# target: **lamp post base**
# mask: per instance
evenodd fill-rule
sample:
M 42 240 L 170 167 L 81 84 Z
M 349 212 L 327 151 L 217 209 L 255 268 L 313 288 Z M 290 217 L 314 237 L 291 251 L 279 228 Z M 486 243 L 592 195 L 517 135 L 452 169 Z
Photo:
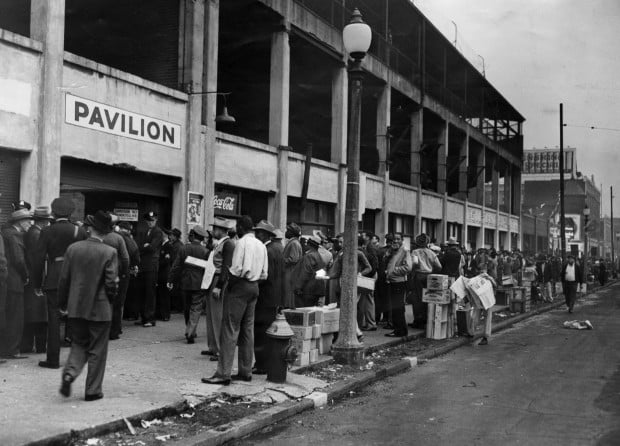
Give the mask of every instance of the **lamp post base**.
M 336 345 L 332 346 L 331 352 L 334 359 L 337 364 L 347 365 L 358 366 L 364 363 L 364 348 L 361 344 L 357 346 L 342 346 Z

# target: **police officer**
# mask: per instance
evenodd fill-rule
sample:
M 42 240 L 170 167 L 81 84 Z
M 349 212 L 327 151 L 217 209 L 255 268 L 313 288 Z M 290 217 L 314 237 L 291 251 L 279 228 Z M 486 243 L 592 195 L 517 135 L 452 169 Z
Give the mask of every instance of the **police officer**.
M 141 312 L 142 320 L 135 324 L 145 327 L 152 327 L 156 325 L 155 317 L 156 303 L 156 291 L 158 275 L 160 251 L 163 243 L 163 232 L 157 225 L 158 217 L 155 212 L 151 211 L 144 216 L 147 224 L 147 231 L 138 234 L 138 245 L 140 252 L 141 263 L 139 271 L 138 280 L 141 290 Z

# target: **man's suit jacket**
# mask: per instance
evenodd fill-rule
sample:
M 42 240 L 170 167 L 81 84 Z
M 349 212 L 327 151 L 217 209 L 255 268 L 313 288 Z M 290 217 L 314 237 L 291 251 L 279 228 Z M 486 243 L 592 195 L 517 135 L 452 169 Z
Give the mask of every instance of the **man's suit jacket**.
M 194 242 L 186 244 L 182 247 L 170 271 L 168 283 L 176 283 L 180 281 L 180 288 L 183 290 L 200 290 L 205 269 L 190 264 L 186 264 L 185 261 L 188 256 L 194 257 L 203 260 L 207 260 L 209 253 L 207 249 L 198 242 Z
M 163 243 L 160 252 L 159 259 L 158 282 L 166 282 L 168 278 L 169 272 L 173 261 L 172 244 L 168 241 Z
M 282 304 L 282 300 L 284 267 L 283 246 L 279 243 L 271 242 L 266 245 L 268 260 L 268 275 L 267 279 L 259 283 L 259 294 L 256 305 L 259 308 L 270 307 L 274 308 Z
M 575 262 L 574 267 L 575 265 L 575 282 L 579 283 L 583 283 L 583 274 L 580 265 Z M 561 281 L 564 282 L 566 281 L 566 269 L 568 265 L 568 263 L 567 263 L 562 267 L 561 276 Z
M 121 234 L 114 232 L 109 232 L 104 238 L 104 243 L 116 249 L 119 269 L 119 277 L 124 277 L 128 275 L 129 269 L 129 256 L 125 241 Z
M 79 318 L 94 321 L 112 321 L 112 302 L 115 296 L 118 282 L 118 256 L 116 250 L 97 238 L 92 238 L 72 244 L 66 251 L 58 285 L 58 295 L 60 308 L 67 308 L 69 318 Z
M 4 239 L 6 256 L 8 265 L 7 291 L 23 293 L 25 284 L 29 281 L 29 275 L 26 258 L 24 241 L 22 232 L 12 226 L 3 229 L 2 234 Z
M 298 294 L 320 296 L 325 295 L 325 283 L 323 280 L 315 279 L 316 272 L 321 269 L 325 268 L 327 266 L 324 262 L 321 256 L 317 250 L 310 248 L 303 256 L 301 260 L 297 265 L 292 279 L 293 281 L 293 289 L 297 295 Z
M 139 234 L 138 241 L 137 243 L 140 251 L 141 263 L 140 268 L 140 272 L 157 272 L 159 265 L 159 258 L 160 252 L 163 242 L 163 231 L 158 227 L 156 226 L 151 229 Z M 143 246 L 148 243 L 148 246 Z
M 43 288 L 47 290 L 56 290 L 58 287 L 58 283 L 65 253 L 67 249 L 71 244 L 88 238 L 88 234 L 84 229 L 77 226 L 66 219 L 61 219 L 51 225 L 42 229 L 37 245 L 32 273 L 33 279 L 32 281 L 35 288 Z
M 135 241 L 130 235 L 126 234 L 121 234 L 125 243 L 128 252 L 129 258 L 129 266 L 134 267 L 139 266 L 140 262 L 140 255 L 138 247 Z

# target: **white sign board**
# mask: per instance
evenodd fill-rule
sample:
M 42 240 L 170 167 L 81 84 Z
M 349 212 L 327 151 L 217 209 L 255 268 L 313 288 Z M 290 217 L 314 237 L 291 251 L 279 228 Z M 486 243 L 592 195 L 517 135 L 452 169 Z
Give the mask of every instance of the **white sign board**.
M 132 112 L 72 95 L 68 93 L 65 96 L 65 123 L 118 136 L 139 140 L 177 149 L 181 149 L 181 126 L 176 124 Z
M 114 215 L 119 216 L 119 220 L 124 221 L 130 221 L 137 222 L 138 220 L 138 209 L 116 208 L 113 210 Z

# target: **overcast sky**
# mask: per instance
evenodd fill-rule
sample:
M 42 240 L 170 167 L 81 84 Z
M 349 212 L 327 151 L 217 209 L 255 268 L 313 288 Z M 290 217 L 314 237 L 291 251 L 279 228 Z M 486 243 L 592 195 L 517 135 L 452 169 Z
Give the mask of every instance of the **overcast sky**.
M 589 176 L 594 174 L 596 183 L 603 186 L 603 213 L 609 213 L 609 187 L 613 185 L 619 199 L 614 200 L 615 216 L 620 215 L 620 96 L 620 0 L 414 0 L 419 6 L 450 40 L 454 40 L 454 21 L 457 27 L 457 44 L 473 63 L 482 64 L 478 54 L 484 58 L 487 78 L 526 119 L 524 126 L 524 145 L 526 149 L 559 146 L 559 103 L 564 103 L 564 121 L 568 124 L 619 129 L 615 131 L 591 130 L 587 128 L 565 127 L 564 146 L 577 147 L 577 169 Z

